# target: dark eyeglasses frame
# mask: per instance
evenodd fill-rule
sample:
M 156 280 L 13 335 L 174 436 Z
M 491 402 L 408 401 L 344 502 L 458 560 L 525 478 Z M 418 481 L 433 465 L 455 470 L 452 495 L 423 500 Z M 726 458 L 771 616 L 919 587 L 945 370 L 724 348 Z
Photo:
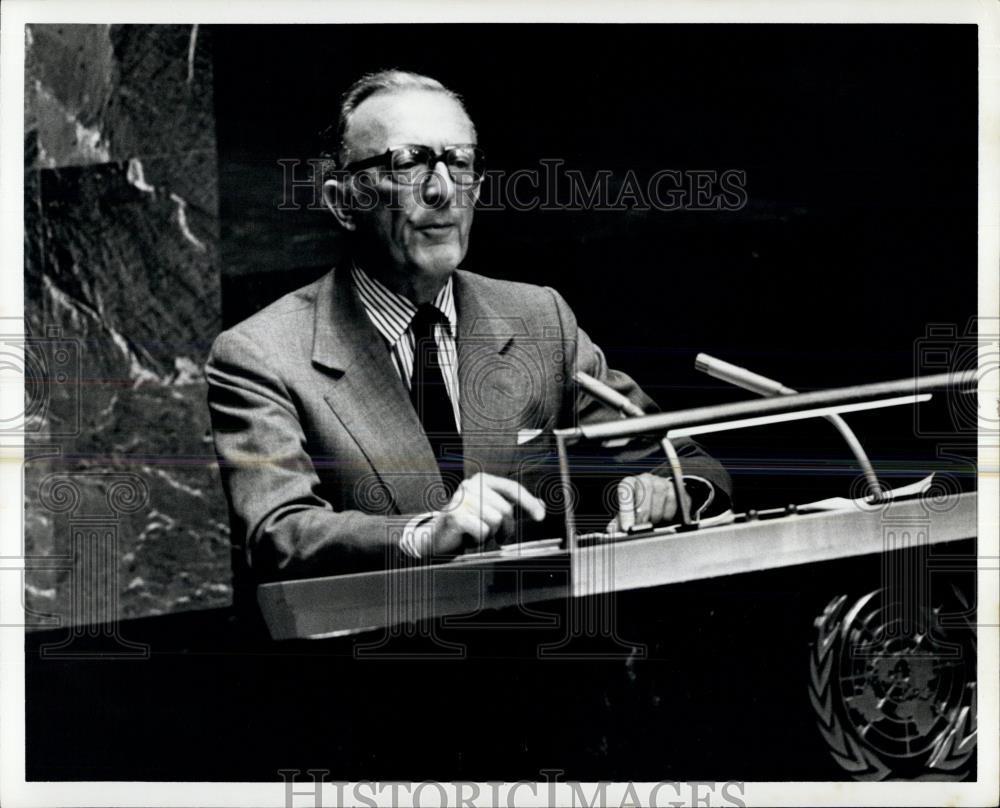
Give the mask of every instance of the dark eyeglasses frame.
M 367 168 L 378 167 L 385 169 L 394 182 L 405 185 L 417 185 L 424 181 L 433 171 L 438 162 L 444 162 L 452 181 L 459 185 L 470 186 L 481 181 L 483 173 L 484 153 L 476 144 L 456 144 L 447 146 L 438 154 L 430 147 L 419 144 L 403 144 L 391 147 L 382 154 L 356 161 L 346 165 L 344 170 L 353 175 Z M 412 182 L 399 179 L 392 167 L 393 154 L 404 149 L 420 149 L 428 155 L 427 170 Z M 480 168 L 471 181 L 456 178 L 446 158 L 449 152 L 464 148 L 472 148 L 474 157 L 474 164 Z

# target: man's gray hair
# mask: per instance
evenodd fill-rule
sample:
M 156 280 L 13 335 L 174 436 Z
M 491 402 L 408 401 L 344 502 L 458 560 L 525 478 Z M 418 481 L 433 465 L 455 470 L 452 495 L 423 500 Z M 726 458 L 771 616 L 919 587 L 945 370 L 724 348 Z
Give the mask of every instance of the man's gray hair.
M 338 167 L 343 168 L 349 161 L 349 156 L 344 139 L 353 113 L 365 100 L 380 93 L 410 90 L 425 90 L 443 93 L 454 100 L 465 112 L 465 105 L 460 95 L 433 78 L 413 72 L 396 69 L 387 69 L 363 75 L 348 88 L 341 98 L 338 118 L 335 125 L 328 127 L 321 135 L 324 143 L 321 155 L 323 159 L 322 171 L 324 180 Z

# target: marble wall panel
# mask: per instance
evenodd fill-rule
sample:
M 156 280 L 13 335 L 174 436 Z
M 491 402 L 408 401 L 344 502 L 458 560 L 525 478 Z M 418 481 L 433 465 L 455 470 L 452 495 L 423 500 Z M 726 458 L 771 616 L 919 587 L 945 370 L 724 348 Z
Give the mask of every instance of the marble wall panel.
M 210 34 L 197 25 L 29 25 L 26 36 L 26 100 L 37 145 L 36 161 L 39 167 L 96 164 L 133 157 L 215 149 Z
M 37 370 L 25 474 L 25 549 L 29 559 L 25 598 L 32 625 L 80 624 L 229 604 L 231 598 L 228 522 L 212 449 L 202 365 L 220 326 L 218 190 L 214 135 L 210 39 L 195 26 L 32 25 L 26 29 L 25 190 L 25 321 Z
M 93 166 L 41 171 L 41 205 L 45 250 L 42 268 L 43 304 L 59 322 L 78 322 L 75 333 L 93 336 L 95 328 L 107 338 L 88 343 L 88 353 L 113 353 L 102 365 L 124 360 L 132 382 L 146 377 L 166 380 L 194 370 L 189 366 L 202 360 L 218 327 L 219 295 L 215 274 L 217 232 L 215 186 L 204 181 L 214 170 L 214 158 L 206 152 L 191 152 L 170 157 L 139 158 Z

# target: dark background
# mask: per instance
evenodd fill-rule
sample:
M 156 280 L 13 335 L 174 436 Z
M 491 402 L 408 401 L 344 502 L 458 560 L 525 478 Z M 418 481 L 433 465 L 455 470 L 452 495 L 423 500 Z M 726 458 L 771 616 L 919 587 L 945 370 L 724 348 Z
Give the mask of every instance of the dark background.
M 614 366 L 633 375 L 663 408 L 675 409 L 748 397 L 693 370 L 694 356 L 702 350 L 804 390 L 897 378 L 943 370 L 927 364 L 919 342 L 931 324 L 950 324 L 961 337 L 976 310 L 977 96 L 975 26 L 889 25 L 431 25 L 228 27 L 214 28 L 216 125 L 219 161 L 223 321 L 226 326 L 322 273 L 338 259 L 341 246 L 332 217 L 323 210 L 278 210 L 283 197 L 281 160 L 317 156 L 317 133 L 335 118 L 338 96 L 363 72 L 394 66 L 432 75 L 464 96 L 492 170 L 539 169 L 541 159 L 560 159 L 587 178 L 607 168 L 619 185 L 630 168 L 642 178 L 661 168 L 745 170 L 748 202 L 740 211 L 480 211 L 463 267 L 491 276 L 553 286 L 561 292 Z M 738 506 L 769 505 L 844 491 L 858 471 L 830 426 L 811 422 L 716 436 L 705 443 L 736 475 Z M 928 441 L 909 407 L 850 417 L 883 477 L 900 484 L 930 470 L 942 436 Z M 310 191 L 299 189 L 295 201 L 306 207 Z

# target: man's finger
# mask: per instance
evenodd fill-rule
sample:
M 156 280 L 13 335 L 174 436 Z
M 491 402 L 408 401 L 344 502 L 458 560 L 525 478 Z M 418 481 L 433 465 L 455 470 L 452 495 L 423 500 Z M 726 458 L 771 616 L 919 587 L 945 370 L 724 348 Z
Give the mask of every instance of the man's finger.
M 494 532 L 499 528 L 503 521 L 503 514 L 497 509 L 485 502 L 480 501 L 477 511 L 475 515 L 489 527 L 490 533 Z
M 491 531 L 490 526 L 476 515 L 469 513 L 463 513 L 455 520 L 461 533 L 471 536 L 477 544 L 482 544 L 490 535 Z
M 654 510 L 656 506 L 655 498 L 657 493 L 655 483 L 650 479 L 650 475 L 643 474 L 634 477 L 635 502 L 634 513 L 636 522 L 641 524 L 652 523 L 654 519 Z
M 503 516 L 507 516 L 513 513 L 514 505 L 504 497 L 487 486 L 481 486 L 481 498 L 484 503 L 497 511 Z
M 504 506 L 509 507 L 502 499 L 491 494 L 489 490 L 479 486 L 472 485 L 461 487 L 462 495 L 456 507 L 456 515 L 484 522 L 492 533 L 502 523 Z M 497 499 L 502 503 L 501 507 L 496 506 Z
M 672 519 L 676 512 L 676 497 L 672 483 L 668 480 L 652 475 L 643 475 L 643 481 L 649 501 L 649 521 L 655 525 L 664 523 Z
M 637 492 L 636 479 L 632 477 L 625 477 L 619 481 L 617 488 L 618 511 L 617 516 L 618 525 L 622 531 L 626 531 L 636 523 L 636 516 L 635 512 Z
M 481 478 L 483 484 L 526 511 L 533 520 L 540 521 L 545 517 L 546 511 L 544 503 L 533 495 L 523 486 L 515 481 L 489 474 L 476 475 Z
M 509 541 L 517 541 L 517 530 L 515 517 L 512 512 L 503 517 L 502 528 L 503 534 L 507 537 Z

